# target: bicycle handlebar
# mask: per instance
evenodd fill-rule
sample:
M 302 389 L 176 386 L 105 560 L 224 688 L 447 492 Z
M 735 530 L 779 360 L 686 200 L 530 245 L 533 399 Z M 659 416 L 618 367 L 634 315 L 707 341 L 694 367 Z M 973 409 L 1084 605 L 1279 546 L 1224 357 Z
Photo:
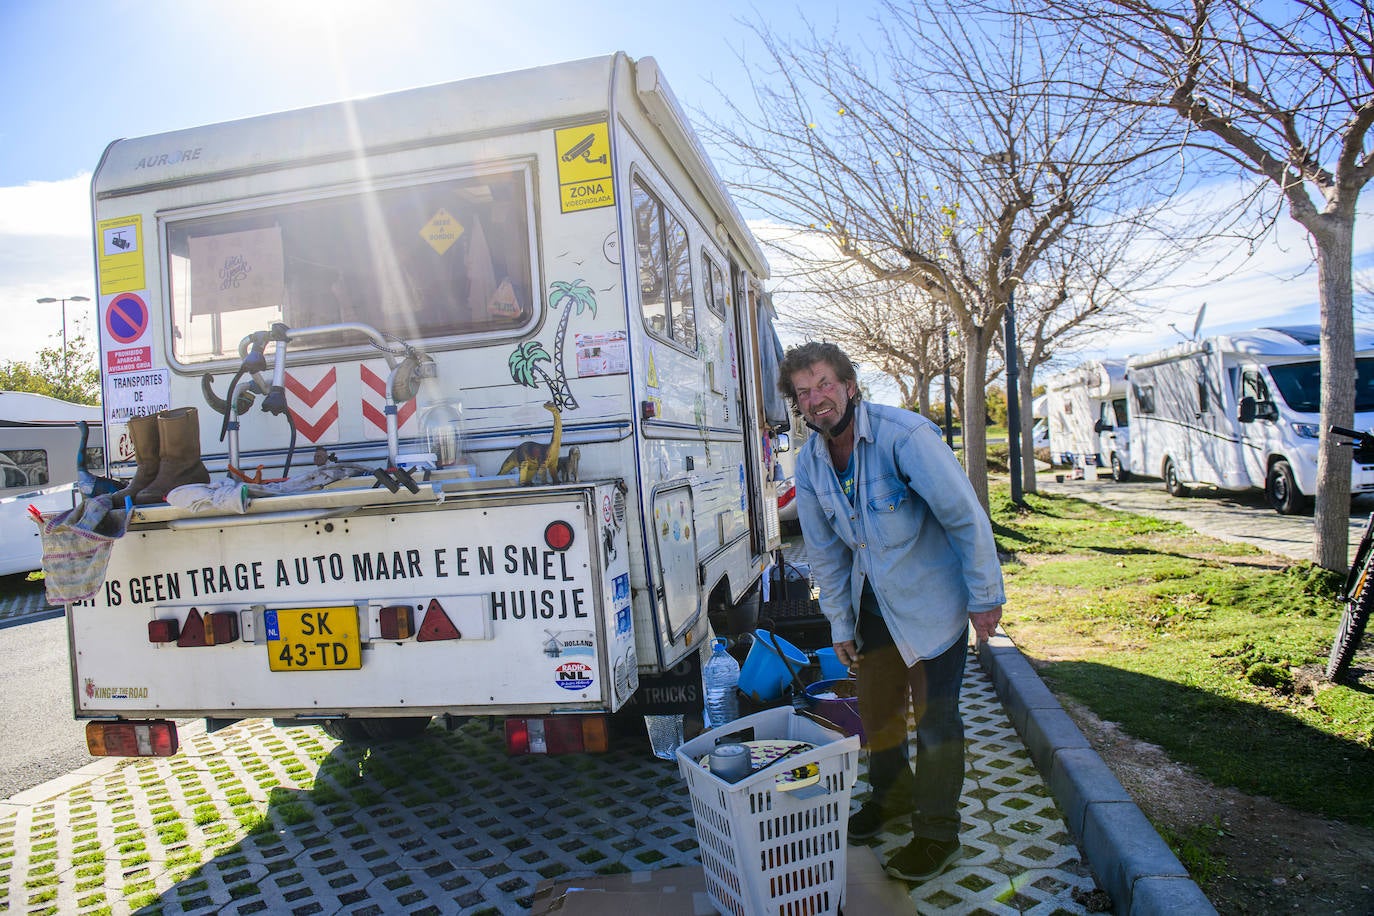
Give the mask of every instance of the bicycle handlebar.
M 1357 448 L 1369 448 L 1374 447 L 1374 434 L 1359 431 L 1334 425 L 1332 425 L 1327 428 L 1331 434 L 1340 436 L 1354 440 L 1354 443 Z

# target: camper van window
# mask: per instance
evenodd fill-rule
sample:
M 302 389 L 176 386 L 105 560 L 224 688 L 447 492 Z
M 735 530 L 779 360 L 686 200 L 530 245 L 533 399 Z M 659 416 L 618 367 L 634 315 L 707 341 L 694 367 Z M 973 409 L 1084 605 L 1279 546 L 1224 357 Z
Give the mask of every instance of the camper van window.
M 16 488 L 32 488 L 46 485 L 50 479 L 47 452 L 42 449 L 10 449 L 0 451 L 0 475 L 5 489 Z
M 681 222 L 650 192 L 636 178 L 632 190 L 641 308 L 646 325 L 654 336 L 674 342 L 695 355 L 697 334 L 693 300 L 689 245 L 686 231 Z
M 1154 385 L 1142 385 L 1133 383 L 1132 388 L 1139 411 L 1143 414 L 1155 414 Z
M 1316 413 L 1320 411 L 1320 364 L 1315 362 L 1268 365 L 1269 372 L 1284 402 L 1295 412 Z M 1361 358 L 1356 360 L 1357 374 L 1355 388 L 1355 411 L 1362 412 L 1374 410 L 1374 358 Z
M 169 221 L 166 228 L 175 360 L 184 364 L 236 357 L 241 338 L 281 321 L 292 328 L 358 321 L 408 340 L 521 330 L 534 322 L 532 217 L 528 169 L 520 168 L 489 174 L 296 202 L 236 213 Z M 306 346 L 327 347 L 360 343 L 356 337 L 317 338 Z
M 1129 423 L 1127 402 L 1127 398 L 1117 398 L 1112 401 L 1110 406 L 1111 410 L 1110 417 L 1114 419 L 1114 426 L 1119 427 L 1128 427 Z
M 725 318 L 727 290 L 722 269 L 712 260 L 710 256 L 703 253 L 703 281 L 706 285 L 706 299 L 709 309 L 719 317 Z

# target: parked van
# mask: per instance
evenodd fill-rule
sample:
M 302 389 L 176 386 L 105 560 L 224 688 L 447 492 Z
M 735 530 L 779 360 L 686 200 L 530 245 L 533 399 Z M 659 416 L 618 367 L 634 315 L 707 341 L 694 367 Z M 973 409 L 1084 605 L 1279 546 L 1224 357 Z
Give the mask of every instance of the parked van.
M 1121 360 L 1096 360 L 1087 362 L 1047 380 L 1045 412 L 1048 423 L 1051 463 L 1083 467 L 1110 467 L 1115 481 L 1123 480 L 1127 473 L 1129 438 L 1128 412 L 1126 400 L 1125 362 Z
M 1312 326 L 1258 329 L 1186 343 L 1128 360 L 1129 410 L 1133 425 L 1130 447 L 1130 472 L 1162 478 L 1171 495 L 1185 495 L 1189 486 L 1206 485 L 1234 491 L 1262 487 L 1272 508 L 1285 515 L 1309 510 L 1315 490 L 1320 430 L 1320 395 L 1319 328 Z M 1374 330 L 1355 330 L 1356 367 L 1354 428 L 1374 429 Z M 1351 494 L 1374 491 L 1374 465 L 1356 460 L 1352 468 Z
M 97 471 L 104 466 L 101 426 L 101 409 L 97 406 L 81 405 L 30 392 L 0 391 L 0 576 L 32 571 L 42 567 L 42 546 L 38 528 L 30 518 L 29 505 L 46 514 L 71 508 L 75 504 L 78 460 L 83 437 L 75 423 L 83 420 L 89 425 L 91 446 L 87 451 L 87 466 Z

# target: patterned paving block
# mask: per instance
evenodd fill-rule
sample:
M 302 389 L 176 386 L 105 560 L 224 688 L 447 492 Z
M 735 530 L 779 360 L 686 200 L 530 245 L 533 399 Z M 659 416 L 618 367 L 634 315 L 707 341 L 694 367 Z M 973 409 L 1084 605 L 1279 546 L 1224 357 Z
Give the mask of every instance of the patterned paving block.
M 209 735 L 193 733 L 175 759 L 113 761 L 86 782 L 41 803 L 0 805 L 0 907 L 14 913 L 308 914 L 525 913 L 540 881 L 699 863 L 689 794 L 674 764 L 655 759 L 636 743 L 605 755 L 507 758 L 500 733 L 475 720 L 450 733 L 435 725 L 419 739 L 369 748 L 340 744 L 313 727 L 278 729 L 265 720 L 248 720 Z M 968 765 L 962 799 L 964 857 L 943 875 L 909 891 L 920 912 L 1078 914 L 1071 892 L 1094 886 L 1064 823 L 981 669 L 970 663 L 963 693 Z M 875 841 L 882 859 L 910 839 L 910 826 L 897 821 Z

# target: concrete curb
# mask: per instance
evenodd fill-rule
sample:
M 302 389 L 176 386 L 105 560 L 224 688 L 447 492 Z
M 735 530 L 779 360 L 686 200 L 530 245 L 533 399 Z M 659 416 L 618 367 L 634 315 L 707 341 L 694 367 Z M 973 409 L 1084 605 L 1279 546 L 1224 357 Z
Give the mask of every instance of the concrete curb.
M 1100 887 L 1110 895 L 1116 913 L 1132 916 L 1173 916 L 1177 914 L 1217 914 L 1188 873 L 1010 638 L 1000 632 L 978 651 L 979 664 L 992 680 L 995 690 L 1061 810 Z

